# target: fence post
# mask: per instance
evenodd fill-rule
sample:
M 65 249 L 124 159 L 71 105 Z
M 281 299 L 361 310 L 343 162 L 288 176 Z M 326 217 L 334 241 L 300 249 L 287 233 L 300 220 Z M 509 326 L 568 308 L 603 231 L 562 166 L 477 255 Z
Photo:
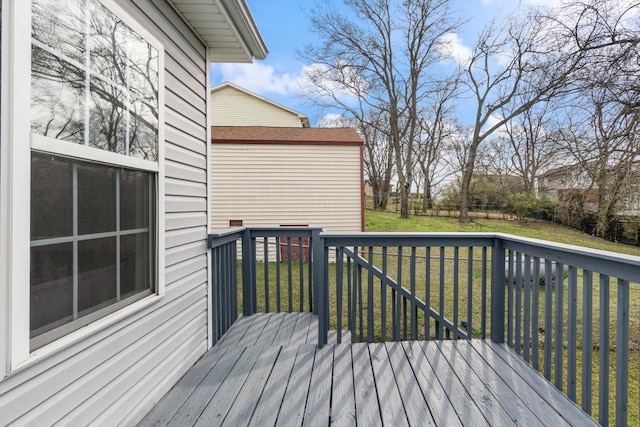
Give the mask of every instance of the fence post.
M 500 237 L 495 236 L 491 254 L 491 341 L 498 343 L 505 343 L 504 319 L 505 313 L 505 251 L 503 241 Z
M 255 255 L 253 248 L 253 242 L 251 238 L 251 234 L 249 228 L 242 231 L 242 271 L 243 293 L 243 315 L 248 316 L 256 313 L 257 309 L 257 303 L 256 286 L 254 273 Z
M 313 284 L 315 305 L 314 306 L 314 312 L 318 317 L 318 346 L 321 347 L 327 343 L 328 325 L 328 287 L 325 275 L 325 265 L 327 261 L 325 257 L 326 252 L 324 239 L 320 235 L 322 229 L 314 229 L 312 233 L 312 242 Z

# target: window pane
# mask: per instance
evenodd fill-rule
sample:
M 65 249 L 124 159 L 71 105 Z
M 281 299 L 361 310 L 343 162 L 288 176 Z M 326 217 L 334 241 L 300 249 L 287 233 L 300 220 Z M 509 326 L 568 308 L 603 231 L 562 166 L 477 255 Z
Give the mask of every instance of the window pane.
M 32 37 L 46 45 L 54 51 L 62 54 L 70 59 L 79 63 L 84 63 L 85 49 L 85 33 L 84 0 L 33 0 L 32 7 Z
M 117 286 L 116 277 L 116 237 L 84 241 L 78 242 L 78 310 L 81 316 L 94 311 L 116 301 L 116 290 Z
M 128 85 L 133 95 L 157 107 L 159 76 L 158 78 L 159 56 L 159 52 L 136 34 L 136 33 L 132 32 L 128 45 L 128 50 L 130 70 Z
M 90 46 L 90 59 L 91 69 L 112 82 L 118 85 L 124 86 L 126 74 L 126 61 L 127 43 L 128 35 L 130 31 L 123 22 L 119 20 L 116 16 L 95 0 L 92 1 L 92 11 L 90 21 L 90 32 L 89 36 Z
M 157 150 L 158 146 L 158 128 L 157 109 L 153 109 L 139 101 L 133 103 L 133 110 L 131 111 L 130 132 L 130 149 L 129 156 L 140 158 L 147 160 L 158 161 L 158 156 Z
M 35 46 L 32 46 L 31 112 L 31 129 L 33 133 L 76 143 L 84 143 L 84 71 L 57 57 Z
M 150 186 L 151 174 L 139 171 L 135 171 L 123 169 L 120 174 L 120 229 L 124 230 L 149 228 L 150 217 Z
M 71 160 L 46 154 L 32 153 L 31 172 L 31 240 L 46 238 L 69 236 L 73 231 L 73 219 L 72 214 L 73 208 L 72 167 Z
M 72 320 L 73 315 L 73 274 L 72 270 L 73 262 L 73 243 L 68 243 L 31 248 L 30 289 L 30 324 L 31 336 L 37 335 Z
M 125 143 L 125 131 L 124 102 L 126 99 L 126 94 L 123 88 L 118 86 L 114 86 L 97 78 L 91 78 L 90 101 L 89 136 L 89 145 L 96 148 L 122 154 L 126 154 Z
M 116 229 L 116 169 L 100 165 L 95 165 L 84 163 L 78 163 L 77 169 L 78 203 L 78 235 L 113 231 Z
M 145 290 L 151 288 L 149 249 L 149 233 L 132 234 L 121 237 L 121 299 Z

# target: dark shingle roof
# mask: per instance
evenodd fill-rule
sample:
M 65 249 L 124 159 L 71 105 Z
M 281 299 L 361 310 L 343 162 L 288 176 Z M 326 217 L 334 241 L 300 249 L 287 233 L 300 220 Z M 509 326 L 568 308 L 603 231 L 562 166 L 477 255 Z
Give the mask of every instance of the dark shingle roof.
M 333 145 L 351 145 L 353 144 L 362 145 L 363 141 L 354 128 L 301 128 L 279 127 L 269 127 L 257 126 L 253 127 L 235 126 L 212 126 L 211 131 L 211 137 L 212 143 L 261 143 L 306 144 Z

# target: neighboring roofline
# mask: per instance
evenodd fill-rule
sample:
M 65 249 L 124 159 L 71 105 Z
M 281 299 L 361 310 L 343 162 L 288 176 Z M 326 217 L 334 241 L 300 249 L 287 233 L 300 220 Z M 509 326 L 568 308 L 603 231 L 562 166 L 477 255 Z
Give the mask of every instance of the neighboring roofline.
M 353 141 L 328 141 L 316 140 L 318 141 L 311 140 L 303 141 L 281 140 L 267 140 L 245 139 L 236 139 L 232 140 L 220 138 L 211 138 L 211 144 L 228 144 L 226 145 L 239 144 L 264 145 L 297 145 L 301 146 L 306 145 L 335 146 L 362 146 L 363 142 Z
M 218 91 L 226 87 L 230 87 L 242 92 L 288 112 L 297 115 L 301 122 L 303 128 L 310 128 L 310 124 L 308 116 L 301 113 L 285 106 L 263 97 L 255 93 L 230 82 L 227 81 L 211 88 L 210 92 Z
M 252 126 L 211 126 L 211 144 L 239 144 L 272 145 L 313 145 L 336 146 L 363 146 L 364 142 L 354 128 L 309 128 L 287 127 Z M 328 134 L 335 134 L 336 131 L 353 131 L 354 136 L 341 137 L 340 139 L 322 138 Z M 233 131 L 232 135 L 226 134 L 221 136 L 218 130 Z M 254 131 L 247 134 L 247 130 Z

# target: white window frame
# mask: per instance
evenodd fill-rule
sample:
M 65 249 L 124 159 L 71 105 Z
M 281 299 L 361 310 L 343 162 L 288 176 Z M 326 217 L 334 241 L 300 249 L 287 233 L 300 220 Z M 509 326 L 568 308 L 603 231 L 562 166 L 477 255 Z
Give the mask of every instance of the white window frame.
M 165 155 L 164 150 L 164 47 L 161 42 L 112 0 L 97 0 L 158 51 L 159 60 L 158 75 L 158 162 L 153 162 L 42 136 L 31 134 L 30 112 L 31 106 L 31 1 L 14 1 L 2 0 L 2 118 L 0 152 L 1 192 L 0 225 L 0 349 L 0 373 L 10 373 L 29 365 L 128 317 L 159 300 L 165 293 L 164 270 Z M 156 260 L 156 281 L 153 294 L 97 320 L 34 351 L 30 351 L 30 166 L 32 150 L 68 156 L 81 160 L 156 173 Z

